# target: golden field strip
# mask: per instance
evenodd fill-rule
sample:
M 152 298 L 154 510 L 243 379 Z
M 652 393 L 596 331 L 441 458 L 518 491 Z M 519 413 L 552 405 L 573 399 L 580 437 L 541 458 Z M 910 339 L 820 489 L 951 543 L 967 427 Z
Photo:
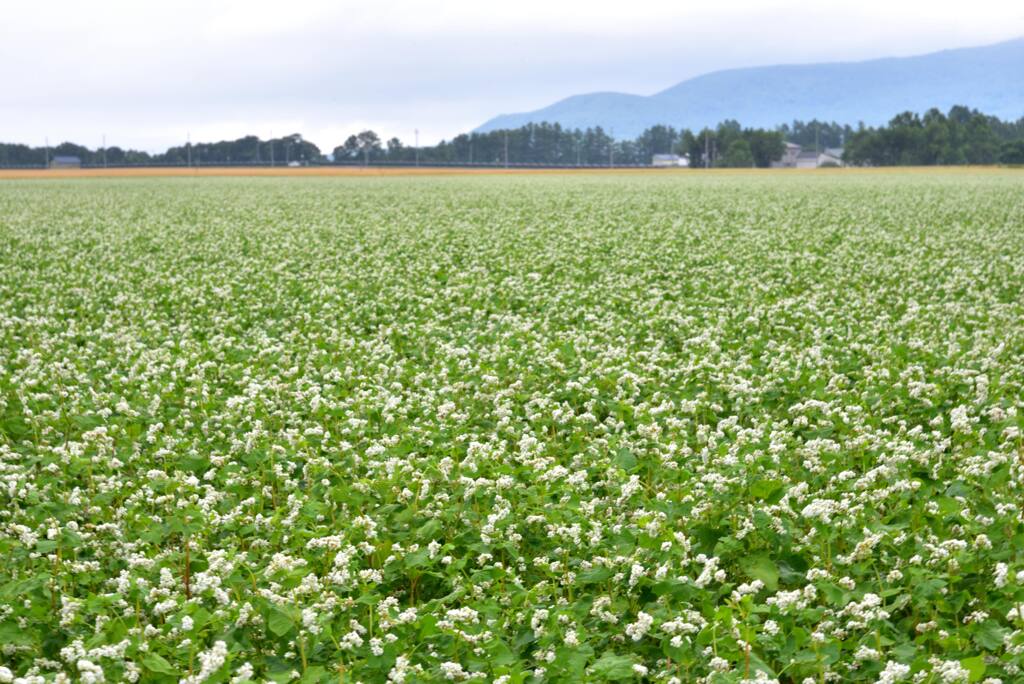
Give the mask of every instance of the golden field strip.
M 285 167 L 211 167 L 169 167 L 58 169 L 0 169 L 0 179 L 63 179 L 113 177 L 252 177 L 260 176 L 277 177 L 350 177 L 400 176 L 449 176 L 515 174 L 526 175 L 549 174 L 663 174 L 683 175 L 703 169 L 607 168 L 499 168 L 433 167 L 335 167 L 331 166 L 291 168 Z M 711 169 L 710 173 L 721 174 L 831 174 L 923 173 L 944 174 L 1011 173 L 1024 171 L 1021 167 L 981 166 L 950 166 L 946 167 L 908 167 L 817 169 Z

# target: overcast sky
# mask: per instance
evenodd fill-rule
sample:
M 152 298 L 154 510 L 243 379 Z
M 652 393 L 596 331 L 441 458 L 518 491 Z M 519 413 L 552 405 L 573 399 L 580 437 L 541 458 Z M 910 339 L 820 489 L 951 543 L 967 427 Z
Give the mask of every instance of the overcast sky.
M 366 0 L 358 3 L 345 0 L 172 0 L 0 0 L 0 140 L 40 144 L 71 140 L 98 148 L 105 133 L 108 144 L 154 151 L 183 141 L 189 132 L 193 141 L 300 132 L 327 151 L 365 127 L 412 144 L 417 127 L 423 145 L 471 129 L 496 114 L 531 110 L 573 94 L 603 89 L 648 95 L 694 75 L 721 68 L 782 63 L 867 59 L 986 44 L 1024 35 L 1024 3 L 1020 0 L 859 0 L 855 2 L 768 0 L 632 0 L 625 2 L 531 0 L 497 3 L 478 0 Z

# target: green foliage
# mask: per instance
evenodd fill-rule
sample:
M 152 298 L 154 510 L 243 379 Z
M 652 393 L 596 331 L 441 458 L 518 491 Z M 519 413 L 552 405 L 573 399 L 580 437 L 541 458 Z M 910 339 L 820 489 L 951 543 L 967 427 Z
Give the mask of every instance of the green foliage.
M 635 662 L 631 657 L 613 654 L 609 652 L 604 654 L 588 668 L 588 673 L 597 681 L 620 681 L 634 678 L 633 666 Z
M 14 681 L 265 682 L 757 682 L 1013 682 L 1024 668 L 1024 535 L 1020 496 L 1024 463 L 1024 208 L 1019 171 L 1008 170 L 835 174 L 595 174 L 349 179 L 147 179 L 0 183 L 0 611 L 1 678 Z M 731 121 L 714 132 L 721 151 L 751 139 Z
M 878 128 L 861 128 L 851 135 L 844 150 L 844 162 L 855 165 L 889 166 L 898 165 L 929 165 L 990 164 L 1000 161 L 1010 163 L 1014 153 L 1013 142 L 1003 143 L 1001 139 L 1024 139 L 1024 127 L 1020 123 L 1005 123 L 976 111 L 955 105 L 946 116 L 937 109 L 929 110 L 923 117 L 911 112 L 905 112 L 893 118 L 887 126 Z

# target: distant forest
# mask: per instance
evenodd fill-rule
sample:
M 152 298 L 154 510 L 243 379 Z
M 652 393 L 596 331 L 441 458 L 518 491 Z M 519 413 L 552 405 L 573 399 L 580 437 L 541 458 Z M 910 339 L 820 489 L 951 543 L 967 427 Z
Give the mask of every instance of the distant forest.
M 463 134 L 433 146 L 411 147 L 395 137 L 385 142 L 372 130 L 354 134 L 331 151 L 330 157 L 298 133 L 266 141 L 250 135 L 236 140 L 182 145 L 154 154 L 112 146 L 95 150 L 68 141 L 50 148 L 0 142 L 0 166 L 42 166 L 55 156 L 77 156 L 85 166 L 238 164 L 242 165 L 335 164 L 452 164 L 509 165 L 528 164 L 569 166 L 650 165 L 652 155 L 670 153 L 688 155 L 694 167 L 766 167 L 781 157 L 785 142 L 797 143 L 806 149 L 844 148 L 843 160 L 848 164 L 866 166 L 987 164 L 1024 164 L 1024 117 L 1010 123 L 962 106 L 954 106 L 947 114 L 935 108 L 922 115 L 910 112 L 897 115 L 885 127 L 846 126 L 835 122 L 796 121 L 773 130 L 746 128 L 732 119 L 699 131 L 654 125 L 632 140 L 615 140 L 601 128 L 569 129 L 550 123 L 531 124 L 515 129 Z

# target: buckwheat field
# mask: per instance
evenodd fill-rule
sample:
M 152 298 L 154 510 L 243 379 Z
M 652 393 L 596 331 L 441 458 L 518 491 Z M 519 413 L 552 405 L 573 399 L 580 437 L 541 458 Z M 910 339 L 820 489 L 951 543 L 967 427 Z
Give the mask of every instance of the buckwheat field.
M 203 178 L 6 181 L 0 190 L 0 682 L 363 682 L 582 682 L 733 683 L 910 682 L 934 684 L 1024 682 L 1024 176 L 1013 171 L 960 173 L 582 175 L 347 178 Z

